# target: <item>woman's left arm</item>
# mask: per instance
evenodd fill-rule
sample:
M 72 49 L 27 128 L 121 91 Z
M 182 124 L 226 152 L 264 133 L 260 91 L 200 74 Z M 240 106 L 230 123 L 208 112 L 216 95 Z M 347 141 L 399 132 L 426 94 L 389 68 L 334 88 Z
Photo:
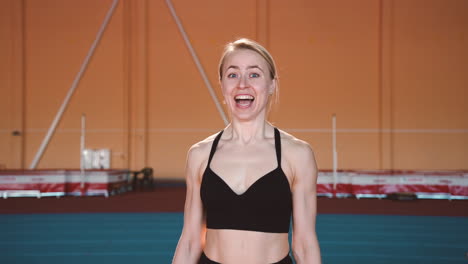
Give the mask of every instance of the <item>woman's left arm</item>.
M 293 227 L 292 248 L 293 254 L 297 264 L 320 264 L 321 260 L 320 249 L 316 233 L 316 223 L 317 201 L 316 194 L 317 172 L 317 167 L 313 151 L 307 142 L 298 141 L 294 143 L 292 151 L 288 152 L 291 168 L 293 175 L 292 187 L 293 199 Z

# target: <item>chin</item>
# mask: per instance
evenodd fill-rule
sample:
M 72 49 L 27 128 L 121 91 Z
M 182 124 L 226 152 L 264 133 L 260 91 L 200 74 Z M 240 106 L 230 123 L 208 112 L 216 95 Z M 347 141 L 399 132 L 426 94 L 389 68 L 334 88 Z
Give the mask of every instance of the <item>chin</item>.
M 266 119 L 265 111 L 266 107 L 266 106 L 260 109 L 259 110 L 258 105 L 251 105 L 251 106 L 247 108 L 243 108 L 237 107 L 235 103 L 234 103 L 231 108 L 231 118 L 236 120 L 243 121 L 251 121 L 257 119 L 259 116 L 264 115 Z
M 232 113 L 232 118 L 239 121 L 252 121 L 258 118 L 263 113 L 255 112 L 257 113 L 251 112 L 249 113 Z

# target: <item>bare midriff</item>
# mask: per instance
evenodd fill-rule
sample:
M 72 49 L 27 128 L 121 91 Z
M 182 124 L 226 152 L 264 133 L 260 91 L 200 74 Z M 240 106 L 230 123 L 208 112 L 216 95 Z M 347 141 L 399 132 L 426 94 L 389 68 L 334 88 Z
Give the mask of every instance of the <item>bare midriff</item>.
M 222 229 L 207 229 L 204 251 L 207 256 L 212 260 L 224 264 L 240 264 L 261 264 L 278 262 L 286 256 L 289 252 L 288 233 L 269 233 L 253 231 Z

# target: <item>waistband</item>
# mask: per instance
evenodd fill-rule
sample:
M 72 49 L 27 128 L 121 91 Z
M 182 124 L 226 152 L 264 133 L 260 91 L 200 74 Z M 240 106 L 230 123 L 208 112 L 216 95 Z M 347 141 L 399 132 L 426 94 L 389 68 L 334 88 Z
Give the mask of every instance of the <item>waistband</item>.
M 204 252 L 202 252 L 202 254 L 198 262 L 198 264 L 221 264 L 223 263 L 216 262 L 210 259 L 206 256 Z M 277 262 L 270 264 L 293 264 L 292 259 L 288 254 L 281 260 Z

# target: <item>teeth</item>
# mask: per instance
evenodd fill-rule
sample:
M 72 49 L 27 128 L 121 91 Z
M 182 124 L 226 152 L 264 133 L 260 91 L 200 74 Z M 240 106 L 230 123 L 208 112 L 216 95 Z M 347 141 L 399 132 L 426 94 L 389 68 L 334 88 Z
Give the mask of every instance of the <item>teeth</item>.
M 253 96 L 249 95 L 239 95 L 235 97 L 235 100 L 253 100 L 254 98 Z

